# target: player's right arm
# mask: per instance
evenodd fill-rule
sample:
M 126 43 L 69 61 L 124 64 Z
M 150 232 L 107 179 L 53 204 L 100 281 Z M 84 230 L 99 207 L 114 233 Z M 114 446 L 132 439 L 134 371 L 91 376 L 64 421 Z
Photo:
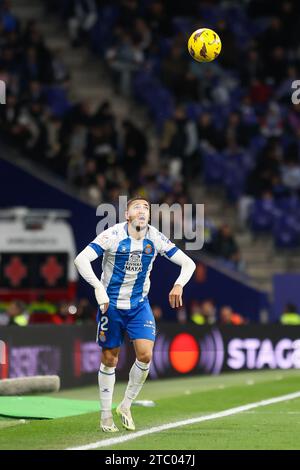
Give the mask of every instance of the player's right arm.
M 102 283 L 95 274 L 91 265 L 91 262 L 103 255 L 104 252 L 107 248 L 108 250 L 110 239 L 108 231 L 107 229 L 98 236 L 83 250 L 78 254 L 74 261 L 78 271 L 83 278 L 91 285 L 94 287 L 96 300 L 102 312 L 105 313 L 108 308 L 109 304 L 109 299 L 105 289 Z

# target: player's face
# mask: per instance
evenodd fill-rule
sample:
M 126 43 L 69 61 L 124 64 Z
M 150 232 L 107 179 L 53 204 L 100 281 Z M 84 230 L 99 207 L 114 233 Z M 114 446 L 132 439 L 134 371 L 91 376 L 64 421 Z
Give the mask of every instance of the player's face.
M 128 221 L 131 225 L 135 227 L 139 227 L 139 229 L 142 229 L 146 227 L 149 221 L 150 215 L 150 210 L 148 202 L 143 200 L 135 200 L 129 207 L 127 214 Z

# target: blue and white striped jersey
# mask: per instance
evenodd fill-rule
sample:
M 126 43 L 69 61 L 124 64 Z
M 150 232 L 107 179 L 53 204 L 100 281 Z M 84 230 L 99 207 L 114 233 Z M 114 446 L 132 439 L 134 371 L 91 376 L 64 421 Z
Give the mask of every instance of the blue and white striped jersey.
M 172 242 L 154 227 L 149 225 L 144 239 L 136 240 L 128 235 L 127 222 L 123 222 L 115 225 L 104 231 L 93 240 L 89 245 L 99 256 L 103 256 L 102 265 L 102 273 L 101 280 L 106 290 L 110 300 L 110 304 L 120 309 L 130 309 L 136 307 L 148 294 L 150 287 L 150 273 L 152 269 L 153 263 L 158 253 L 170 258 L 178 249 Z

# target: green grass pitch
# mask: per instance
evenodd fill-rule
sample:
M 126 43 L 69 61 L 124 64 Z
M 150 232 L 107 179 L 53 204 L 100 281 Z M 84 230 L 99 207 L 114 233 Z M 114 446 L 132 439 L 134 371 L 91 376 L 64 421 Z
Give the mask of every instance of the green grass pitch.
M 154 400 L 156 404 L 154 408 L 133 407 L 133 414 L 136 424 L 137 431 L 164 424 L 205 415 L 263 400 L 300 391 L 300 371 L 266 371 L 246 373 L 226 374 L 214 377 L 209 376 L 153 381 L 147 381 L 138 399 Z M 195 449 L 300 449 L 300 398 L 258 408 L 231 416 L 160 432 L 115 445 L 104 449 L 190 450 Z M 103 434 L 99 428 L 99 413 L 89 413 L 83 415 L 66 418 L 47 420 L 30 420 L 23 423 L 18 420 L 0 419 L 0 449 L 63 449 L 87 444 L 129 434 L 125 430 L 112 435 Z M 50 395 L 55 397 L 94 400 L 98 398 L 98 390 L 96 386 L 64 391 Z M 115 389 L 114 402 L 118 403 L 124 391 L 126 383 L 118 383 Z M 118 417 L 114 421 L 122 429 Z

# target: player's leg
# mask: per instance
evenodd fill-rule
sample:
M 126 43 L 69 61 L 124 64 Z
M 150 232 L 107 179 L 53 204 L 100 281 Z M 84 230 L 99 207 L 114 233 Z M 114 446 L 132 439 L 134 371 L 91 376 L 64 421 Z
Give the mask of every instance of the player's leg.
M 130 371 L 128 384 L 122 401 L 116 411 L 119 416 L 121 416 L 123 426 L 128 430 L 135 430 L 135 425 L 130 410 L 133 400 L 135 400 L 140 392 L 148 376 L 150 367 L 154 342 L 152 340 L 144 339 L 137 339 L 133 341 L 136 354 L 136 359 Z
M 97 333 L 98 343 L 102 348 L 102 354 L 100 367 L 98 375 L 99 392 L 101 408 L 101 421 L 100 426 L 104 432 L 115 432 L 119 430 L 114 424 L 112 414 L 112 401 L 115 382 L 115 369 L 117 364 L 121 344 L 123 340 L 124 332 L 123 324 L 117 309 L 110 306 L 106 314 L 98 313 L 98 329 Z
M 132 401 L 136 399 L 142 388 L 147 378 L 149 371 L 152 357 L 152 353 L 154 342 L 150 340 L 146 339 L 138 339 L 133 341 L 134 346 L 136 355 L 136 359 L 131 369 L 129 376 L 129 380 L 127 388 L 124 397 L 123 404 L 125 408 L 130 408 Z
M 136 311 L 135 314 L 130 317 L 126 327 L 130 338 L 133 342 L 136 355 L 136 359 L 130 371 L 128 384 L 125 393 L 124 397 L 117 409 L 117 414 L 121 416 L 123 425 L 126 429 L 131 430 L 135 429 L 130 410 L 131 405 L 138 395 L 141 390 L 149 372 L 155 336 L 155 320 L 149 304 L 146 300 Z
M 119 430 L 115 425 L 113 421 L 112 410 L 112 403 L 115 381 L 115 369 L 117 365 L 120 348 L 114 348 L 112 349 L 103 349 L 102 354 L 101 363 L 98 375 L 99 393 L 100 397 L 101 411 L 101 427 L 103 431 L 110 432 L 115 432 Z

